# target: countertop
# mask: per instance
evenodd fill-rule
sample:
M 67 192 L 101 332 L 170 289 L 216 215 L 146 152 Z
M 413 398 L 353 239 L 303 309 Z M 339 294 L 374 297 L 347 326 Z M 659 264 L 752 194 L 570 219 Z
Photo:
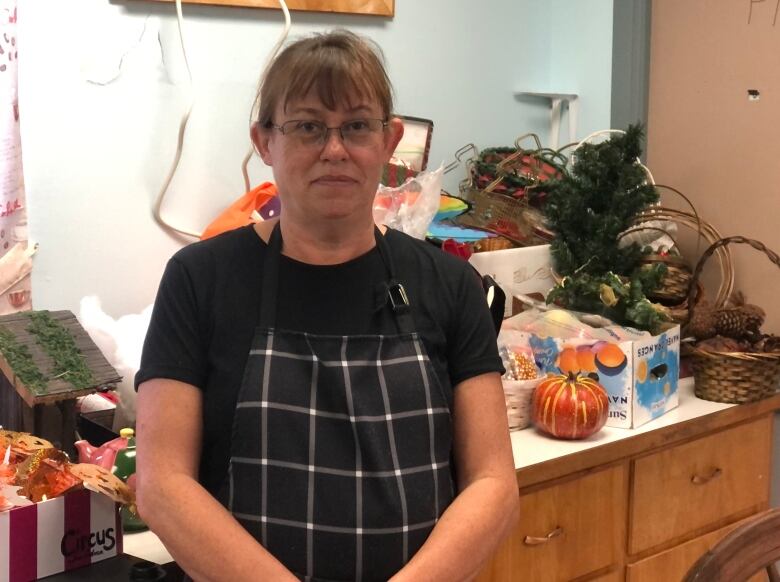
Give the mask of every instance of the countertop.
M 721 424 L 734 422 L 757 412 L 763 413 L 780 408 L 780 394 L 757 403 L 738 405 L 713 402 L 697 398 L 693 392 L 693 378 L 682 378 L 679 383 L 679 406 L 658 418 L 634 429 L 606 427 L 588 439 L 572 441 L 555 439 L 539 432 L 533 427 L 511 432 L 512 449 L 520 488 L 558 477 L 562 474 L 577 470 L 586 470 L 617 454 L 624 454 L 626 449 L 640 451 L 650 443 L 666 442 L 673 431 L 675 438 L 686 438 L 687 434 L 713 429 Z M 138 533 L 127 533 L 124 537 L 124 553 L 160 564 L 168 563 L 173 559 L 153 532 L 146 531 Z M 733 408 L 735 410 L 722 414 L 710 416 Z

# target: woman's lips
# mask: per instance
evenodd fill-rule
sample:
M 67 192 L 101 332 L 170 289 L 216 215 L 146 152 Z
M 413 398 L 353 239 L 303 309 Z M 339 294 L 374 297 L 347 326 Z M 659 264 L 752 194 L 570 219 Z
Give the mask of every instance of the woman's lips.
M 322 176 L 314 180 L 314 184 L 327 185 L 331 185 L 340 186 L 349 185 L 357 183 L 357 180 L 348 176 L 340 175 L 325 175 L 327 176 Z

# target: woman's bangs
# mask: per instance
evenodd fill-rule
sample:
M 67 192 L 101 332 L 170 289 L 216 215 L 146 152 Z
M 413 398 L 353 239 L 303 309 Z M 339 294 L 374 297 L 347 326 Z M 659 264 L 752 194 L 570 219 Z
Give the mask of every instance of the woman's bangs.
M 315 95 L 328 110 L 336 110 L 339 105 L 343 104 L 349 109 L 357 106 L 363 102 L 377 97 L 376 88 L 372 86 L 369 75 L 365 74 L 364 68 L 346 67 L 343 62 L 323 62 L 319 59 L 309 59 L 292 78 L 284 97 L 284 104 L 285 110 L 291 101 L 311 95 Z

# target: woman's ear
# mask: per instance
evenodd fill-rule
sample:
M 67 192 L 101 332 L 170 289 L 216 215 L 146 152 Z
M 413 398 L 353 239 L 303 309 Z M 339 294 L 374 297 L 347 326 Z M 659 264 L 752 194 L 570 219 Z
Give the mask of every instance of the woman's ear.
M 256 150 L 265 164 L 269 166 L 273 166 L 272 158 L 269 146 L 269 141 L 271 136 L 271 132 L 260 126 L 259 122 L 252 125 L 250 132 L 251 139 L 254 145 Z
M 401 118 L 393 117 L 388 120 L 388 127 L 386 133 L 386 153 L 389 160 L 398 145 L 404 134 L 404 126 Z

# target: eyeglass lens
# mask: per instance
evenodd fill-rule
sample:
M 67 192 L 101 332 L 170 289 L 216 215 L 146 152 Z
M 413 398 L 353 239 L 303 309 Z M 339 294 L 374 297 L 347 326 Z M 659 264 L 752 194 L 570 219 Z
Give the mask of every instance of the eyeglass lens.
M 285 123 L 280 127 L 282 133 L 291 137 L 306 145 L 320 145 L 324 144 L 331 130 L 338 131 L 343 142 L 348 145 L 365 145 L 371 142 L 379 131 L 384 127 L 385 121 L 377 119 L 358 119 L 349 121 L 337 127 L 329 127 L 319 121 L 310 121 L 292 120 Z

